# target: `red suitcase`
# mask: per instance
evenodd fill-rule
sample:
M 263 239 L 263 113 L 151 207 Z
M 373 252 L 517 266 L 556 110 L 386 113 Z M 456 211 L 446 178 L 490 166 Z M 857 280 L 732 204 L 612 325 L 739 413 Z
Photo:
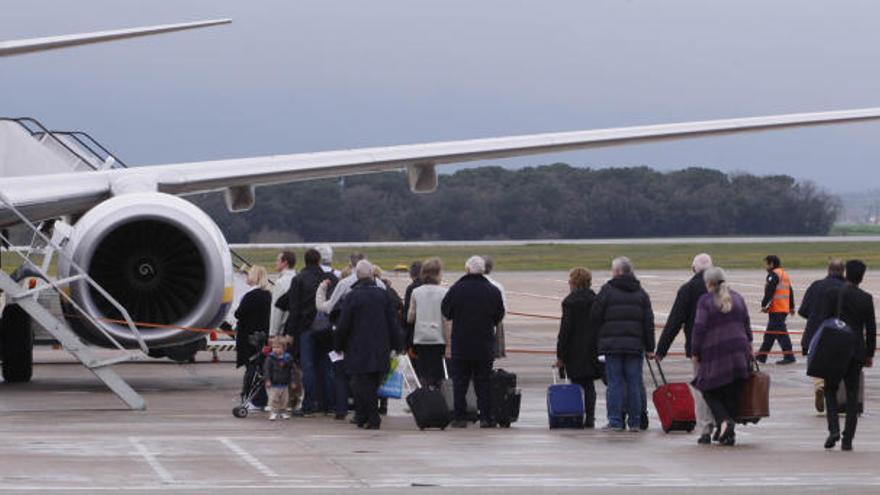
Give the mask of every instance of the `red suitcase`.
M 649 370 L 655 385 L 655 389 L 652 395 L 653 403 L 660 419 L 663 431 L 667 433 L 671 431 L 683 431 L 692 432 L 695 428 L 696 423 L 695 404 L 689 386 L 685 383 L 667 383 L 666 379 L 659 362 L 656 363 L 663 385 L 658 383 L 650 360 L 647 360 Z

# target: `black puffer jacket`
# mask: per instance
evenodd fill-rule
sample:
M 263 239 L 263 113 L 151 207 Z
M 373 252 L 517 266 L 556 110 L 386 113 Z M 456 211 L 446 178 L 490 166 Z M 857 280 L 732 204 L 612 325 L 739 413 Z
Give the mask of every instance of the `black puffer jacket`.
M 264 377 L 266 381 L 270 382 L 272 386 L 290 385 L 293 377 L 293 358 L 289 353 L 285 353 L 280 356 L 271 351 L 265 360 L 264 367 Z
M 597 379 L 602 376 L 602 371 L 598 361 L 597 347 L 598 335 L 598 329 L 590 318 L 591 310 L 596 294 L 590 289 L 577 289 L 569 294 L 562 303 L 562 318 L 557 343 L 557 358 L 562 361 L 569 377 L 576 378 Z
M 613 279 L 603 286 L 592 307 L 591 316 L 599 330 L 599 354 L 640 354 L 644 352 L 653 352 L 655 348 L 654 325 L 654 317 L 649 296 L 641 287 L 640 283 L 633 275 L 624 275 Z
M 331 280 L 331 285 L 335 285 L 337 280 L 334 274 L 325 272 L 319 265 L 307 265 L 301 272 L 297 274 L 291 282 L 291 286 L 287 294 L 289 314 L 285 326 L 285 334 L 293 336 L 297 336 L 310 329 L 315 319 L 317 312 L 315 301 L 318 287 L 323 280 Z

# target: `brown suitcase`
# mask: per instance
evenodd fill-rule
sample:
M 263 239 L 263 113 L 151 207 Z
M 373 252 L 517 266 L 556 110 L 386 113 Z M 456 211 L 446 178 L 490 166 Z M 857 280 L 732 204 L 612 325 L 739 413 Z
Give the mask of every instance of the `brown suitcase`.
M 757 362 L 753 362 L 754 368 L 750 377 L 744 381 L 739 392 L 738 408 L 736 419 L 737 423 L 756 423 L 762 418 L 769 417 L 769 400 L 770 378 L 766 373 L 760 371 L 758 367 Z

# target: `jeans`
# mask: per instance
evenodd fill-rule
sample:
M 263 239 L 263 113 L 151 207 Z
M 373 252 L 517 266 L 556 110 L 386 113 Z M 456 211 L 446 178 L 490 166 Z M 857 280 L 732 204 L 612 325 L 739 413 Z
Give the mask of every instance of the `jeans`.
M 477 402 L 480 415 L 480 420 L 488 422 L 492 421 L 490 378 L 493 366 L 493 359 L 483 361 L 475 360 L 453 359 L 452 364 L 454 407 L 454 420 L 467 420 L 467 403 L 466 394 L 472 379 L 474 383 L 474 387 L 477 397 Z
M 859 412 L 859 394 L 862 365 L 853 359 L 848 367 L 843 380 L 846 390 L 846 418 L 843 438 L 848 441 L 852 441 L 856 430 Z M 837 396 L 839 384 L 826 381 L 825 388 L 826 413 L 829 433 L 835 434 L 840 432 L 839 417 Z
M 768 352 L 772 349 L 774 342 L 778 341 L 781 348 L 785 353 L 783 357 L 786 361 L 794 361 L 795 357 L 792 352 L 793 346 L 789 335 L 787 329 L 786 321 L 787 313 L 768 313 L 768 323 L 766 329 L 769 332 L 785 332 L 780 335 L 765 333 L 762 344 L 759 351 L 758 358 L 759 361 L 766 361 Z
M 621 428 L 625 426 L 623 420 L 624 404 L 626 404 L 628 427 L 633 428 L 640 428 L 642 411 L 642 356 L 638 354 L 607 354 L 606 359 L 606 372 L 608 381 L 607 398 L 608 420 L 610 425 L 615 428 Z
M 304 395 L 303 396 L 302 407 L 304 412 L 329 411 L 334 408 L 335 396 L 332 371 L 329 358 L 316 344 L 314 336 L 320 331 L 312 328 L 300 334 L 299 341 L 300 360 L 302 369 Z

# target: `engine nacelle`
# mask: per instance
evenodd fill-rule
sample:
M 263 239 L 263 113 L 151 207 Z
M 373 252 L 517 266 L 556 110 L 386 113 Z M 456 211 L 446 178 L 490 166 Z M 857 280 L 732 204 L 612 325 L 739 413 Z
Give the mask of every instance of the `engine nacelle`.
M 90 210 L 76 223 L 63 249 L 84 271 L 125 308 L 135 323 L 148 346 L 154 349 L 185 345 L 205 336 L 185 328 L 215 328 L 226 315 L 232 300 L 232 263 L 228 246 L 220 230 L 210 217 L 193 204 L 168 194 L 150 192 L 125 194 L 109 199 Z M 76 332 L 91 343 L 106 346 L 112 345 L 103 334 L 102 329 L 128 348 L 137 347 L 137 340 L 126 325 L 118 323 L 123 315 L 85 280 L 70 283 L 70 297 L 99 323 L 100 329 L 80 315 L 62 299 L 65 315 Z M 58 266 L 58 278 L 74 275 L 71 265 L 61 257 Z

